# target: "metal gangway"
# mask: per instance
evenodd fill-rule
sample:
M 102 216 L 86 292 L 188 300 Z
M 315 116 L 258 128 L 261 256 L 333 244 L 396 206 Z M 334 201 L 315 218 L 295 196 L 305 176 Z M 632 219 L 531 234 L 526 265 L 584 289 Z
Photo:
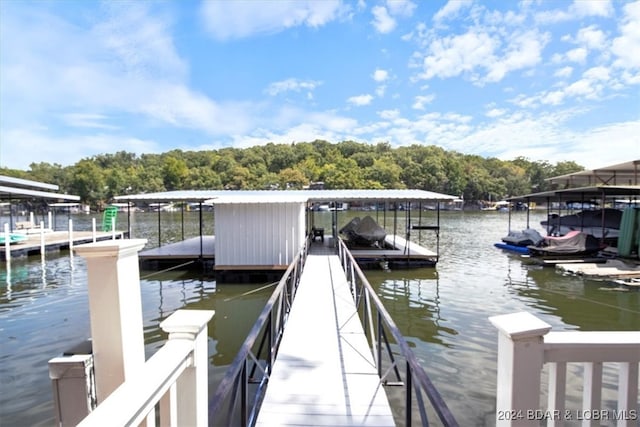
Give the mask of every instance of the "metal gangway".
M 335 245 L 330 253 L 309 253 L 310 240 L 298 254 L 275 289 L 210 401 L 209 425 L 299 425 L 317 422 L 326 425 L 429 425 L 429 418 L 438 418 L 440 425 L 458 426 L 446 404 L 432 383 L 344 243 L 339 239 L 334 239 Z M 392 393 L 394 405 L 388 403 Z

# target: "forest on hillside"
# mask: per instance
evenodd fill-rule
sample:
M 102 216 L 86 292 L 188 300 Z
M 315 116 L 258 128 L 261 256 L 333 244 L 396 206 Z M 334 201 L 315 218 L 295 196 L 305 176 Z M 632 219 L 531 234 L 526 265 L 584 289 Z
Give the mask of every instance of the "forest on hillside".
M 172 150 L 161 154 L 135 154 L 123 151 L 86 158 L 68 167 L 44 162 L 31 164 L 28 171 L 0 167 L 0 174 L 59 185 L 61 192 L 80 196 L 83 202 L 99 208 L 118 195 L 178 190 L 229 189 L 238 190 L 301 189 L 313 182 L 323 181 L 325 189 L 423 189 L 463 197 L 466 202 L 504 199 L 508 196 L 548 190 L 547 178 L 585 169 L 571 160 L 553 164 L 547 161 L 531 161 L 522 157 L 507 161 L 450 151 L 431 145 L 413 145 L 393 148 L 389 143 L 368 144 L 351 141 L 332 143 L 322 140 L 288 144 L 269 144 L 241 149 L 237 148 L 197 151 Z

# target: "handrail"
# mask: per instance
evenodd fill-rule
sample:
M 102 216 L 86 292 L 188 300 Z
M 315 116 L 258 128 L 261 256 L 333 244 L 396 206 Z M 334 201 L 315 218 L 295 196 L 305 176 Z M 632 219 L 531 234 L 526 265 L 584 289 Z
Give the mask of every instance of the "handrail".
M 209 403 L 209 425 L 231 425 L 252 426 L 256 421 L 259 409 L 273 365 L 292 303 L 297 289 L 310 242 L 307 238 L 305 244 L 288 267 L 239 350 Z M 228 405 L 226 411 L 222 411 L 225 403 Z M 237 403 L 240 399 L 239 408 Z
M 424 402 L 422 398 L 422 392 L 426 393 L 432 406 L 444 426 L 459 426 L 450 410 L 422 367 L 400 331 L 379 298 L 345 244 L 341 239 L 337 238 L 339 257 L 352 288 L 352 293 L 357 307 L 362 307 L 362 313 L 365 332 L 371 342 L 372 350 L 381 380 L 388 385 L 405 385 L 405 426 L 412 426 L 412 407 L 413 399 L 412 388 L 415 388 L 415 397 L 422 425 L 426 427 L 429 423 Z M 385 327 L 391 334 L 396 343 L 400 354 L 405 360 L 406 378 L 403 384 L 400 373 L 398 361 L 396 361 L 385 331 Z M 383 374 L 382 357 L 383 343 L 391 363 Z M 385 379 L 393 372 L 398 382 L 393 383 Z M 372 307 L 377 311 L 376 326 L 373 321 Z
M 640 358 L 640 331 L 551 331 L 552 326 L 527 311 L 489 317 L 490 322 L 499 330 L 497 369 L 498 373 L 496 409 L 496 426 L 523 425 L 538 426 L 541 419 L 546 419 L 548 426 L 560 425 L 565 421 L 583 419 L 583 425 L 593 425 L 601 420 L 616 421 L 617 426 L 637 425 L 638 377 Z M 581 409 L 566 408 L 567 365 L 571 364 L 583 364 L 582 375 L 582 396 Z M 606 363 L 613 371 L 617 370 L 617 399 L 615 410 L 602 409 L 603 367 Z M 546 408 L 539 402 L 543 385 L 541 378 L 544 364 L 548 366 Z
M 169 339 L 156 353 L 128 378 L 77 425 L 85 427 L 107 425 L 130 426 L 140 425 L 146 418 L 155 416 L 154 409 L 159 403 L 161 425 L 173 426 L 184 425 L 204 426 L 207 420 L 206 411 L 206 381 L 208 367 L 207 358 L 207 324 L 213 316 L 214 311 L 198 310 L 178 310 L 160 324 L 161 328 L 169 334 Z M 197 379 L 204 377 L 204 382 Z

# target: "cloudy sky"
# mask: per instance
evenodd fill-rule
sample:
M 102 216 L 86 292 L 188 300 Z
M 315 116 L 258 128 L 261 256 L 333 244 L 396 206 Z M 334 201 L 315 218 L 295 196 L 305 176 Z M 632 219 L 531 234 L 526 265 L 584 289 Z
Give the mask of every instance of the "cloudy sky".
M 439 1 L 371 0 L 124 1 L 0 0 L 0 166 L 27 170 L 32 161 L 69 165 L 89 156 L 123 150 L 136 153 L 160 153 L 174 149 L 200 150 L 323 139 L 336 143 L 346 139 L 370 143 L 386 141 L 393 145 L 432 144 L 464 153 L 510 160 L 520 155 L 533 160 L 561 161 L 574 160 L 588 169 L 640 158 L 640 1 Z

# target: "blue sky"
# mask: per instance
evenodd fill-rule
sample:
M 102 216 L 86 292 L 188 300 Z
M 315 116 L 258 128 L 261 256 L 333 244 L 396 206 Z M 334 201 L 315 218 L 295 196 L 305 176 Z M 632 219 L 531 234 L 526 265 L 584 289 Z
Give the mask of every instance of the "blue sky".
M 65 167 L 92 155 L 117 152 L 160 153 L 174 149 L 201 150 L 324 139 L 335 143 L 346 139 L 369 143 L 388 142 L 392 145 L 431 144 L 459 152 L 509 160 L 518 156 L 553 162 L 574 160 L 588 169 L 640 158 L 640 2 L 578 1 L 341 1 L 337 0 L 159 1 L 36 1 L 0 0 L 0 166 L 27 170 L 31 162 L 59 163 Z

